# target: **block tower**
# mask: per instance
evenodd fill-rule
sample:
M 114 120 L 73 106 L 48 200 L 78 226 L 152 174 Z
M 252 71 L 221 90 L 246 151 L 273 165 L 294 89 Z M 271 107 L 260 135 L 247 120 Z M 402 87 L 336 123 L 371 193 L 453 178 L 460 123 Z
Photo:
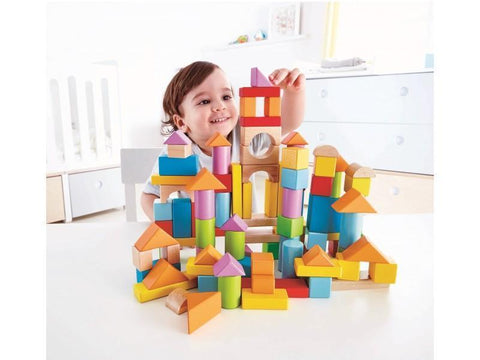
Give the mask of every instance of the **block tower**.
M 280 112 L 281 100 L 279 87 L 272 86 L 268 79 L 256 68 L 251 68 L 251 87 L 244 87 L 239 89 L 240 99 L 240 126 L 241 130 L 240 143 L 240 164 L 232 164 L 233 182 L 233 212 L 245 219 L 252 219 L 252 185 L 248 178 L 258 170 L 267 171 L 268 177 L 266 181 L 265 194 L 268 204 L 265 208 L 265 214 L 268 218 L 277 216 L 278 181 L 279 175 L 279 150 L 281 139 L 281 121 Z M 257 135 L 267 133 L 271 143 L 269 149 L 262 154 L 252 154 L 250 150 L 251 145 Z M 235 177 L 235 170 L 241 173 L 241 185 L 237 184 L 239 179 Z M 257 106 L 257 100 L 263 100 L 263 110 Z

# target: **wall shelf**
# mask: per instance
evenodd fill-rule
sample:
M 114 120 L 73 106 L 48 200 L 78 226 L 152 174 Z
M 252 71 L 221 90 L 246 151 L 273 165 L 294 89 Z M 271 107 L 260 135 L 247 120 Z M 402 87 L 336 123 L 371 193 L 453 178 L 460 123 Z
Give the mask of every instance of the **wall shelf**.
M 260 46 L 268 46 L 275 45 L 283 43 L 292 42 L 303 40 L 307 40 L 310 36 L 305 34 L 306 35 L 300 35 L 279 39 L 266 40 L 256 41 L 252 41 L 244 43 L 237 44 L 233 44 L 222 46 L 204 48 L 204 51 L 219 51 L 236 50 L 245 48 L 249 47 Z

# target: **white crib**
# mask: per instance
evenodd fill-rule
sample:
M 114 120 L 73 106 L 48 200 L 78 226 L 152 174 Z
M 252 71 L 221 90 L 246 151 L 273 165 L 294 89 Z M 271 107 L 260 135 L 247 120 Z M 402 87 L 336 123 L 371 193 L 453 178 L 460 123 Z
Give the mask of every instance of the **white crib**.
M 118 68 L 115 62 L 99 63 L 73 66 L 56 63 L 48 63 L 47 76 L 47 95 L 48 99 L 47 134 L 47 222 L 63 220 L 70 222 L 72 218 L 125 205 L 120 173 L 120 120 L 118 74 Z M 59 195 L 60 190 L 64 195 Z

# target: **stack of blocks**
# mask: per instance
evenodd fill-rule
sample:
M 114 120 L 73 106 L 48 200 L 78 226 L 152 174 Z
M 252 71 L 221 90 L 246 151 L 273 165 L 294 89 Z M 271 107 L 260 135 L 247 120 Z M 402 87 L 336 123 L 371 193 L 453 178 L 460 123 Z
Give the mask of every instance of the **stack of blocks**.
M 213 267 L 214 275 L 218 281 L 218 289 L 221 293 L 221 302 L 222 308 L 229 309 L 237 308 L 241 302 L 241 276 L 245 275 L 243 267 L 232 255 L 227 252 L 219 261 L 215 263 Z

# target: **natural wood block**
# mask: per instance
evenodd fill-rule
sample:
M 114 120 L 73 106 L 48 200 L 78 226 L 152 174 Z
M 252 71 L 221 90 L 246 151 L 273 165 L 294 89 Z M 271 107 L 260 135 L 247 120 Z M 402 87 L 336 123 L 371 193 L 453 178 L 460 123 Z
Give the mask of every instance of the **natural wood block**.
M 241 133 L 240 140 L 242 145 L 248 146 L 256 135 L 264 133 L 269 135 L 270 139 L 272 145 L 281 145 L 281 126 L 276 126 L 274 127 L 241 127 Z
M 194 202 L 194 192 L 192 191 L 186 190 L 186 185 L 162 185 L 161 187 L 160 185 L 161 203 L 166 203 L 168 199 L 171 194 L 177 191 L 182 191 L 187 193 L 190 199 Z
M 189 145 L 167 145 L 167 147 L 168 157 L 179 158 L 185 158 L 191 155 L 192 155 L 192 144 L 187 144 Z
M 187 311 L 187 300 L 186 295 L 187 291 L 182 288 L 178 288 L 174 290 L 167 296 L 166 303 L 166 307 L 167 307 L 177 314 L 181 314 Z
M 280 146 L 271 145 L 267 151 L 262 154 L 258 156 L 251 154 L 249 146 L 240 145 L 240 162 L 244 165 L 267 164 L 278 164 L 279 162 Z
M 268 176 L 269 181 L 279 183 L 279 168 L 280 168 L 278 164 L 260 164 L 252 165 L 248 164 L 246 165 L 242 165 L 242 170 L 241 174 L 243 183 L 248 182 L 250 178 L 255 172 L 262 171 L 266 172 Z
M 152 268 L 153 260 L 152 251 L 150 250 L 144 251 L 140 251 L 134 246 L 132 246 L 132 255 L 133 265 L 140 271 L 142 271 L 147 270 Z
M 277 222 L 277 217 L 267 217 L 265 214 L 261 213 L 254 213 L 250 219 L 244 219 L 244 221 L 247 225 L 250 228 L 255 227 L 272 226 L 276 226 Z

